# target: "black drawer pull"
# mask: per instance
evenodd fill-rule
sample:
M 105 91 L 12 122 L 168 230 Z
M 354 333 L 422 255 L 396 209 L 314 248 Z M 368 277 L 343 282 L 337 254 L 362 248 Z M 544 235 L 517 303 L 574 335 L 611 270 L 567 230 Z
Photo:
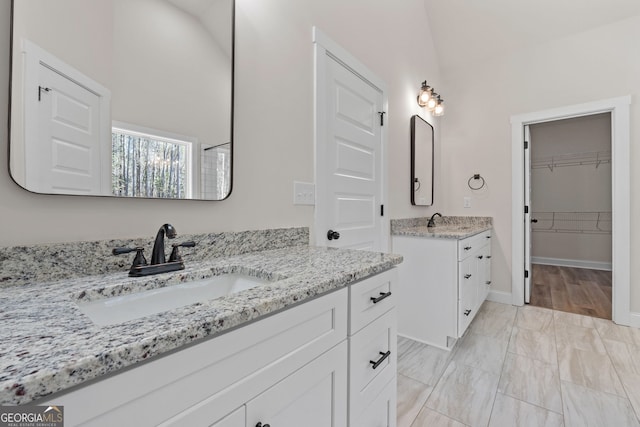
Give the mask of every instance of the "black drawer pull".
M 472 277 L 472 276 L 471 274 L 467 274 L 463 277 L 466 279 L 468 279 Z
M 472 310 L 468 309 L 469 310 L 465 310 L 464 314 L 465 316 L 469 316 L 469 314 L 470 314 Z
M 262 422 L 258 422 L 256 425 L 256 427 L 270 427 L 270 425 L 268 424 L 264 424 L 263 426 Z
M 484 282 L 488 285 L 490 285 L 492 283 L 489 279 L 489 281 Z
M 377 297 L 372 297 L 370 298 L 373 303 L 374 304 L 375 304 L 392 295 L 390 291 L 385 293 L 384 292 L 380 292 L 380 296 L 376 298 Z
M 492 237 L 489 235 L 485 237 L 488 239 L 489 239 Z
M 463 250 L 467 251 L 473 248 L 471 247 L 473 246 L 467 246 L 463 248 L 465 249 Z
M 483 259 L 483 255 L 480 255 L 476 258 L 480 259 Z
M 372 368 L 375 369 L 385 360 L 390 356 L 391 352 L 389 351 L 385 352 L 387 353 L 381 352 L 378 353 L 381 355 L 381 358 L 376 361 L 370 361 L 371 365 L 372 363 Z
M 487 255 L 487 259 L 491 259 L 491 255 Z

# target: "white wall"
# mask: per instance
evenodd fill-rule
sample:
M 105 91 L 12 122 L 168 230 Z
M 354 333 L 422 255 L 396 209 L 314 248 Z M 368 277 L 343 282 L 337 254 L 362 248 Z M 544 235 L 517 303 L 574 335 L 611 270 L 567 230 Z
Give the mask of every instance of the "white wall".
M 313 57 L 311 29 L 314 24 L 387 82 L 389 90 L 389 214 L 393 218 L 427 215 L 443 206 L 446 195 L 439 187 L 441 178 L 436 174 L 435 206 L 431 208 L 410 207 L 409 158 L 410 154 L 409 125 L 410 116 L 419 112 L 416 99 L 421 80 L 428 79 L 436 88 L 441 85 L 422 0 L 407 0 L 396 2 L 377 0 L 328 1 L 302 0 L 237 0 L 236 120 L 233 191 L 229 199 L 219 202 L 160 200 L 141 200 L 37 195 L 26 192 L 12 182 L 6 169 L 0 170 L 0 217 L 7 226 L 0 235 L 0 246 L 142 236 L 152 236 L 163 222 L 171 222 L 180 233 L 300 226 L 311 226 L 313 222 L 313 207 L 292 205 L 293 180 L 313 181 Z M 9 64 L 9 2 L 0 2 L 0 77 L 0 94 L 0 117 L 6 117 Z M 0 120 L 0 164 L 6 164 L 7 133 L 5 120 Z
M 496 235 L 493 270 L 497 290 L 511 292 L 511 116 L 631 94 L 631 163 L 635 166 L 640 160 L 640 151 L 634 148 L 640 126 L 640 111 L 635 105 L 636 96 L 640 93 L 640 52 L 637 48 L 637 41 L 640 37 L 640 18 L 635 17 L 605 27 L 553 41 L 452 71 L 443 77 L 446 81 L 444 91 L 448 106 L 447 113 L 443 117 L 442 162 L 449 175 L 444 180 L 446 193 L 450 196 L 447 213 L 493 215 Z M 462 197 L 470 192 L 465 185 L 470 174 L 477 171 L 486 178 L 489 188 L 484 199 L 474 199 L 472 209 L 462 209 Z M 640 177 L 632 166 L 631 187 L 631 218 L 637 218 L 640 211 Z M 640 229 L 632 223 L 631 234 L 632 240 L 631 259 L 637 259 L 640 254 Z M 640 287 L 637 281 L 631 283 L 632 297 L 632 311 L 640 311 Z M 636 263 L 632 266 L 631 278 L 639 278 L 640 264 Z

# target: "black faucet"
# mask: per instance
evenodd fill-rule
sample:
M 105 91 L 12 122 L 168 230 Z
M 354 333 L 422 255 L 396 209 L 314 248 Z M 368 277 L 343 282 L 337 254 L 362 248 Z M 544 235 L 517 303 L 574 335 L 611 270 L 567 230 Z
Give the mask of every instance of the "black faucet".
M 151 263 L 147 265 L 147 261 L 144 256 L 144 247 L 138 247 L 132 248 L 122 247 L 113 249 L 112 254 L 118 255 L 136 251 L 136 256 L 129 272 L 129 276 L 136 277 L 144 276 L 174 271 L 181 270 L 185 268 L 182 258 L 179 252 L 179 247 L 193 247 L 197 244 L 193 241 L 189 241 L 177 244 L 173 244 L 173 249 L 167 263 L 165 252 L 165 236 L 170 239 L 176 238 L 177 234 L 175 228 L 169 224 L 164 224 L 157 233 L 153 248 Z
M 165 247 L 164 242 L 165 234 L 168 239 L 172 239 L 176 237 L 177 233 L 174 227 L 170 224 L 164 224 L 159 230 L 156 236 L 152 252 L 151 265 L 162 264 L 166 263 L 165 252 Z
M 433 227 L 436 225 L 434 219 L 436 215 L 440 217 L 442 217 L 442 215 L 441 214 L 436 212 L 437 213 L 434 213 L 428 221 L 427 226 L 428 227 Z

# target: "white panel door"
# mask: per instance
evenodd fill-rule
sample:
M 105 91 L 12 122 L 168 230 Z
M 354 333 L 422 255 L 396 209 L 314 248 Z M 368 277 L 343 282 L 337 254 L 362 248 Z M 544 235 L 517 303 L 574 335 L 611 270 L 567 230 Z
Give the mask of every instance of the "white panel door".
M 380 90 L 329 56 L 327 66 L 327 117 L 326 141 L 318 141 L 325 144 L 327 184 L 326 202 L 327 228 L 336 231 L 340 234 L 339 239 L 327 240 L 327 246 L 381 251 L 381 232 L 382 166 L 381 161 L 382 139 L 381 113 L 383 106 L 383 95 Z
M 26 172 L 27 188 L 45 193 L 85 194 L 98 195 L 103 194 L 102 169 L 100 123 L 100 99 L 98 95 L 48 67 L 40 63 L 38 73 L 38 87 L 31 88 L 29 95 L 37 98 L 37 118 L 26 117 L 25 126 L 38 126 L 39 132 L 34 134 L 34 138 L 27 141 L 27 157 Z

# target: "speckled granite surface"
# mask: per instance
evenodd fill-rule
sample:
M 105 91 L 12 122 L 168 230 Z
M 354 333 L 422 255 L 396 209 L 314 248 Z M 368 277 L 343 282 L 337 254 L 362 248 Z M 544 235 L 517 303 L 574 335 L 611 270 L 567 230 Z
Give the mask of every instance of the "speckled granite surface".
M 128 278 L 126 271 L 46 283 L 16 284 L 0 288 L 0 343 L 0 404 L 23 404 L 109 373 L 192 342 L 226 330 L 388 269 L 401 262 L 401 256 L 369 252 L 293 245 L 277 249 L 267 249 L 257 241 L 256 246 L 238 240 L 236 245 L 230 244 L 229 251 L 239 250 L 243 254 L 227 254 L 212 250 L 217 255 L 197 261 L 187 261 L 187 270 L 140 278 Z M 101 327 L 95 326 L 78 308 L 76 301 L 101 298 L 208 277 L 225 272 L 240 272 L 272 280 L 270 283 L 228 296 L 183 307 L 120 324 Z M 232 241 L 240 236 L 224 236 Z
M 82 277 L 128 271 L 133 259 L 133 254 L 114 256 L 111 251 L 116 247 L 145 247 L 145 257 L 150 261 L 155 235 L 145 238 L 95 241 L 10 247 L 0 247 L 0 287 L 14 285 Z M 248 252 L 281 248 L 309 243 L 308 227 L 293 228 L 187 235 L 178 235 L 174 240 L 166 240 L 166 251 L 168 256 L 172 244 L 192 240 L 196 242 L 196 248 L 181 248 L 181 253 L 186 264 L 196 261 L 201 261 L 213 257 L 237 255 Z
M 425 217 L 391 220 L 391 234 L 399 236 L 409 236 L 430 238 L 461 239 L 472 236 L 492 228 L 492 217 L 443 216 L 445 217 L 435 217 L 435 227 L 427 227 L 428 219 L 430 218 Z

